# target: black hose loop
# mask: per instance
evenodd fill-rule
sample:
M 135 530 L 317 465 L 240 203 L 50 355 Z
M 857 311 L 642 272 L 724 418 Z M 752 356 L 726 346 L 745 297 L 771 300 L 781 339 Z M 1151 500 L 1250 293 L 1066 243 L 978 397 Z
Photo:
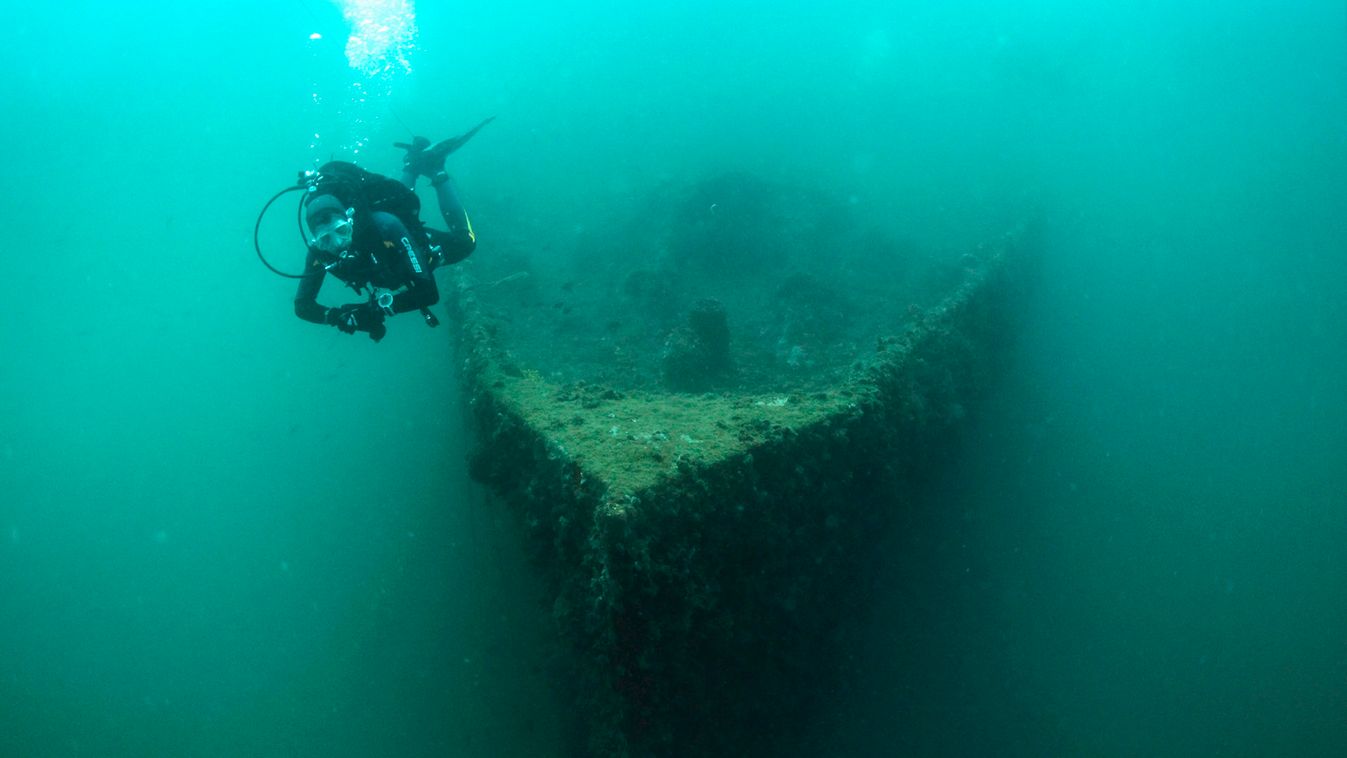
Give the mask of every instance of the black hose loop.
M 308 186 L 304 184 L 298 184 L 281 190 L 271 197 L 258 215 L 254 232 L 254 244 L 259 260 L 270 270 L 277 275 L 288 278 L 297 279 L 303 278 L 305 274 L 293 274 L 284 272 L 278 269 L 269 262 L 263 254 L 260 245 L 260 225 L 267 211 L 274 202 L 284 195 L 290 192 L 307 190 Z M 301 238 L 305 235 L 302 220 L 302 210 L 303 204 L 302 197 L 297 214 L 300 216 L 299 223 Z

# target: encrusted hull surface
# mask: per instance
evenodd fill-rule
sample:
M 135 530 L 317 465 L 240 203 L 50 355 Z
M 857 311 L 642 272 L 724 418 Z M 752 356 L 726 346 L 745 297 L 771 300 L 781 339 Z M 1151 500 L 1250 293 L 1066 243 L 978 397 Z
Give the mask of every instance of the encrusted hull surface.
M 612 388 L 601 383 L 557 382 L 520 363 L 501 340 L 499 325 L 483 309 L 470 266 L 457 272 L 450 305 L 456 313 L 462 373 L 478 443 L 471 470 L 517 515 L 539 569 L 549 582 L 557 628 L 573 654 L 568 670 L 577 727 L 573 754 L 612 756 L 788 755 L 836 674 L 840 627 L 864 616 L 866 566 L 892 518 L 909 501 L 914 482 L 951 450 L 952 433 L 996 374 L 1013 319 L 1028 238 L 1018 231 L 962 257 L 957 283 L 874 344 L 841 382 L 802 391 L 684 393 Z

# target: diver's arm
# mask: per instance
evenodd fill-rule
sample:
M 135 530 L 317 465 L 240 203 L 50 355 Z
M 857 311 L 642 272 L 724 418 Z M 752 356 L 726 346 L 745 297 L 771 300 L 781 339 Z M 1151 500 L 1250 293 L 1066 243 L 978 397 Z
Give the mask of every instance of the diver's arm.
M 302 319 L 313 323 L 330 324 L 328 314 L 331 309 L 324 307 L 317 303 L 316 298 L 321 289 L 327 271 L 311 250 L 307 257 L 303 276 L 300 279 L 294 303 L 295 315 Z
M 396 314 L 429 307 L 437 303 L 439 298 L 438 288 L 433 277 L 426 277 L 409 283 L 407 289 L 394 296 L 393 311 Z
M 383 324 L 384 316 L 372 302 L 353 303 L 337 307 L 325 307 L 317 303 L 316 299 L 328 270 L 311 250 L 306 263 L 305 273 L 301 278 L 294 304 L 296 316 L 309 322 L 334 326 L 344 333 L 368 332 L 371 339 L 377 342 L 384 336 L 385 328 Z
M 399 239 L 403 255 L 407 256 L 405 263 L 409 278 L 405 289 L 394 297 L 392 308 L 394 314 L 423 309 L 437 303 L 439 298 L 438 287 L 432 271 L 421 249 L 409 243 L 409 235 L 402 235 Z
M 379 213 L 374 216 L 381 238 L 393 247 L 394 260 L 385 262 L 392 266 L 406 282 L 405 289 L 394 296 L 392 312 L 397 314 L 420 309 L 436 304 L 439 298 L 438 288 L 423 245 L 413 244 L 412 236 L 403 223 L 391 214 Z

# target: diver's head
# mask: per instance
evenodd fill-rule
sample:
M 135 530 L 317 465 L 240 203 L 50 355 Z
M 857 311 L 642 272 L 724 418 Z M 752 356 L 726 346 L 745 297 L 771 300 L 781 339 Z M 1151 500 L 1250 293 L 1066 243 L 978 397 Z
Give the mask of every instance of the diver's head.
M 313 235 L 311 244 L 320 251 L 332 254 L 340 254 L 350 246 L 353 233 L 351 216 L 353 210 L 348 208 L 332 194 L 320 194 L 310 199 L 306 204 L 305 211 L 307 224 Z

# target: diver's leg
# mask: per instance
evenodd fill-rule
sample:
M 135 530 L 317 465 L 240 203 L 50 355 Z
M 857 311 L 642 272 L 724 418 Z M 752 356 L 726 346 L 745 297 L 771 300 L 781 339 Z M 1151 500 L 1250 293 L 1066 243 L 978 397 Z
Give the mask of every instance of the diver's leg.
M 441 214 L 449 231 L 454 234 L 458 229 L 470 229 L 470 225 L 463 205 L 457 194 L 450 177 L 445 171 L 439 171 L 431 179 L 431 186 L 435 191 Z
M 468 216 L 448 174 L 441 170 L 431 177 L 431 183 L 436 195 L 441 214 L 447 228 L 447 233 L 432 233 L 432 241 L 443 248 L 442 255 L 445 263 L 454 263 L 467 257 L 475 247 L 475 236 Z

